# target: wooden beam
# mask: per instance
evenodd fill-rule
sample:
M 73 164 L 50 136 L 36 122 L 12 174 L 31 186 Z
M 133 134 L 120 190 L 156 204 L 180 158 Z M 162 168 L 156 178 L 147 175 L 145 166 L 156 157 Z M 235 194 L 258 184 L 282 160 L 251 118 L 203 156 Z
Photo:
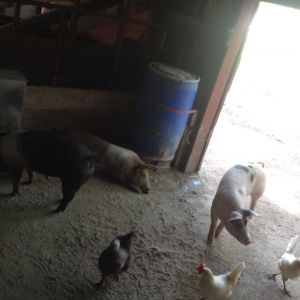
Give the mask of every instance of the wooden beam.
M 175 30 L 180 32 L 184 31 L 188 33 L 196 36 L 203 35 L 208 33 L 213 35 L 214 34 L 218 34 L 227 30 L 229 33 L 230 29 L 228 28 L 220 28 L 219 26 L 215 26 L 205 21 L 196 19 L 189 16 L 184 15 L 180 13 L 172 11 L 168 13 L 167 18 L 167 22 L 170 26 L 174 27 Z
M 134 117 L 134 109 L 136 101 L 135 95 L 123 92 L 115 92 L 97 89 L 96 90 L 64 88 L 57 88 L 30 86 L 27 88 L 22 119 L 22 127 L 26 129 L 32 129 L 43 128 L 47 129 L 63 127 L 74 127 L 94 133 L 110 140 L 117 139 L 113 142 L 126 143 L 129 137 L 131 124 Z
M 16 28 L 19 22 L 20 18 L 20 14 L 21 2 L 20 0 L 16 0 L 14 13 L 13 24 L 13 30 L 16 31 Z
M 181 171 L 189 173 L 198 171 L 200 167 L 214 127 L 223 104 L 229 87 L 234 74 L 237 59 L 243 46 L 247 31 L 258 6 L 258 1 L 249 0 L 245 0 L 236 25 L 231 35 L 231 39 L 229 40 L 227 49 L 216 80 L 205 109 L 203 115 L 199 115 L 189 136 L 189 143 L 181 147 L 185 147 L 180 154 L 180 157 L 176 159 L 176 166 L 178 166 Z M 201 98 L 201 93 L 199 93 L 198 98 Z M 196 101 L 200 103 L 199 99 Z
M 49 25 L 54 23 L 58 21 L 59 15 L 59 11 L 55 11 L 51 12 L 29 18 L 30 19 L 21 20 L 17 23 L 15 27 L 17 31 L 26 30 L 35 27 L 41 28 L 39 27 L 45 25 L 49 26 Z M 14 24 L 10 23 L 0 27 L 0 32 L 8 32 L 12 31 L 13 25 Z
M 60 14 L 59 10 L 55 10 L 44 14 L 35 16 L 28 19 L 22 20 L 19 21 L 16 27 L 17 31 L 24 31 L 33 28 L 40 28 L 40 26 L 48 26 L 57 22 L 59 18 Z M 80 5 L 80 9 L 84 11 L 87 10 L 87 11 L 98 10 L 105 8 L 110 5 L 116 4 L 119 0 L 109 0 L 103 1 L 95 0 L 91 0 Z M 47 6 L 48 4 L 41 1 L 31 0 L 22 0 L 22 4 L 30 4 L 34 5 Z M 7 32 L 12 31 L 13 23 L 12 23 L 0 26 L 0 32 Z M 66 16 L 71 16 L 72 12 L 72 7 L 62 7 L 60 4 L 59 8 L 65 11 Z
M 122 49 L 124 36 L 125 32 L 126 20 L 129 14 L 129 4 L 130 6 L 129 0 L 123 0 L 122 3 L 121 10 L 122 8 L 121 15 L 123 20 L 120 23 L 118 28 L 117 39 L 115 47 L 115 51 L 113 64 L 111 74 L 110 83 L 110 87 L 113 88 L 114 86 L 118 70 L 119 63 Z
M 161 28 L 163 29 L 168 27 L 168 24 L 159 23 L 155 22 L 147 22 L 140 20 L 137 19 L 133 17 L 129 17 L 129 16 L 125 18 L 123 16 L 119 16 L 102 12 L 92 10 L 88 9 L 84 9 L 80 8 L 79 10 L 80 14 L 85 15 L 90 15 L 109 20 L 118 21 L 125 21 L 128 23 L 133 23 L 139 25 L 147 26 L 148 27 Z
M 46 38 L 39 38 L 20 34 L 0 33 L 0 39 L 5 47 L 0 47 L 0 64 L 2 68 L 19 69 L 29 80 L 32 79 L 37 84 L 51 84 L 55 72 L 57 47 L 58 43 L 56 39 Z M 76 84 L 81 87 L 90 81 L 90 86 L 101 86 L 102 79 L 106 77 L 108 72 L 112 54 L 110 48 L 96 44 L 70 40 L 66 39 L 61 50 L 62 57 L 59 70 L 57 74 L 57 83 Z M 74 62 L 76 62 L 76 72 L 74 72 Z M 33 84 L 30 80 L 29 84 Z
M 74 8 L 72 12 L 70 23 L 70 28 L 71 36 L 74 40 L 76 34 L 77 24 L 78 16 L 78 12 L 80 5 L 80 0 L 74 0 Z
M 61 54 L 63 45 L 63 41 L 65 29 L 67 25 L 66 24 L 66 20 L 65 15 L 63 11 L 60 11 L 59 26 L 59 30 L 57 38 L 56 60 L 55 65 L 55 66 L 53 78 L 53 85 L 56 86 L 58 81 L 59 70 L 60 68 Z
M 72 2 L 68 2 L 64 1 L 63 2 L 55 1 L 47 1 L 29 0 L 22 0 L 22 4 L 26 4 L 31 5 L 45 7 L 51 9 L 55 9 L 71 11 L 72 10 L 74 5 L 73 4 Z

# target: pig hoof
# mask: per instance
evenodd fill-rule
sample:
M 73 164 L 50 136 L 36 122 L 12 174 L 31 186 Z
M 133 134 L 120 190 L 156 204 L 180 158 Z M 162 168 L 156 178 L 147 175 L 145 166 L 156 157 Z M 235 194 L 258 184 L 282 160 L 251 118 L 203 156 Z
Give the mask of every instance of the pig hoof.
M 212 238 L 208 238 L 206 242 L 207 242 L 207 244 L 211 245 L 213 243 L 213 239 Z
M 98 283 L 97 283 L 95 285 L 94 283 L 94 287 L 98 290 L 103 289 L 106 287 L 101 283 L 102 284 Z
M 100 282 L 94 284 L 95 288 L 97 288 L 98 289 L 103 287 L 104 279 L 103 277 Z
M 57 214 L 64 211 L 65 210 L 61 208 L 60 207 L 56 208 L 53 212 L 53 213 L 57 213 Z
M 23 185 L 29 185 L 33 182 L 29 181 L 24 181 L 20 183 Z

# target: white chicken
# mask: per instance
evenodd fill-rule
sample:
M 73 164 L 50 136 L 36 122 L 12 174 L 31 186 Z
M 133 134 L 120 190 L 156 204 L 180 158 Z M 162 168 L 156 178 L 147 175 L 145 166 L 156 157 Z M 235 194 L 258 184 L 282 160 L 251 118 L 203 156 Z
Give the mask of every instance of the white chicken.
M 278 262 L 278 265 L 281 272 L 276 274 L 274 274 L 270 277 L 268 278 L 271 279 L 276 280 L 276 276 L 281 274 L 284 287 L 284 290 L 287 295 L 291 297 L 291 295 L 289 291 L 287 291 L 286 286 L 286 281 L 289 279 L 295 279 L 300 276 L 300 257 L 297 258 L 294 254 L 295 248 L 296 247 L 299 236 L 300 235 L 297 235 L 290 239 L 290 240 L 286 249 L 286 251 L 281 257 Z
M 200 286 L 203 298 L 201 300 L 205 299 L 210 300 L 222 300 L 229 299 L 245 266 L 245 262 L 242 262 L 238 265 L 231 271 L 227 273 L 218 275 L 214 275 L 212 271 L 207 267 L 205 265 L 203 261 L 198 268 L 198 272 L 201 276 L 200 281 Z

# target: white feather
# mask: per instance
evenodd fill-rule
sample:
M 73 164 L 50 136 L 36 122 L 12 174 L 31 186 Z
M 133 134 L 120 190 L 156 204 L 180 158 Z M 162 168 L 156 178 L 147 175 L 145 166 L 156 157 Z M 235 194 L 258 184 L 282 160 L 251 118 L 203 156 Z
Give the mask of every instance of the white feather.
M 287 253 L 294 253 L 295 249 L 296 246 L 298 241 L 299 235 L 297 235 L 292 238 L 290 240 L 287 247 L 286 252 Z
M 231 295 L 242 272 L 245 267 L 245 263 L 243 261 L 231 271 L 225 274 L 218 275 L 214 275 L 209 268 L 205 267 L 200 279 L 200 287 L 202 292 L 202 296 L 209 300 L 221 300 L 228 299 Z
M 296 235 L 290 240 L 286 249 L 286 251 L 279 260 L 278 264 L 281 271 L 282 277 L 284 281 L 288 280 L 289 279 L 294 279 L 300 276 L 300 257 L 297 258 L 294 254 L 298 239 L 299 235 Z

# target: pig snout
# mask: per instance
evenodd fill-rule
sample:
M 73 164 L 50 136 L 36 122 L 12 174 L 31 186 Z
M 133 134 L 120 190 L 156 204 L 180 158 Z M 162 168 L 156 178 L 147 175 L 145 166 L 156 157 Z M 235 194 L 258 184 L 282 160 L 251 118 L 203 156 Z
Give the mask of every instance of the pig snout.
M 248 231 L 248 225 L 242 222 L 242 226 L 240 227 L 239 227 L 237 239 L 243 244 L 246 245 L 248 245 L 252 243 L 252 239 L 251 236 Z
M 132 179 L 132 183 L 138 188 L 140 192 L 147 194 L 148 194 L 150 190 L 150 186 L 149 175 L 148 169 L 147 169 L 143 167 L 135 170 L 135 173 L 133 178 Z
M 250 237 L 246 239 L 239 240 L 242 244 L 247 245 L 251 244 L 252 242 L 251 238 Z
M 248 230 L 247 225 L 237 222 L 238 223 L 228 222 L 226 228 L 230 234 L 236 238 L 240 243 L 244 245 L 248 245 L 252 243 L 252 240 L 250 235 L 248 232 Z
M 235 236 L 239 242 L 246 246 L 252 243 L 252 239 L 251 238 L 248 234 L 244 234 L 242 231 L 241 233 L 239 233 L 236 235 Z

